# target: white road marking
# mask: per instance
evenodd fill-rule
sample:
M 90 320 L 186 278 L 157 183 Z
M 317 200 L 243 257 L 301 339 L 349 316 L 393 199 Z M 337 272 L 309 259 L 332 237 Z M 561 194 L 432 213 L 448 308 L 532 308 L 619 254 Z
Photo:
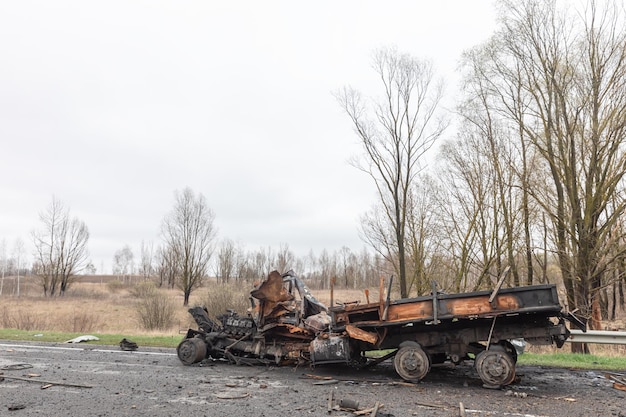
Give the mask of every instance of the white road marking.
M 481 414 L 497 416 L 501 416 L 522 417 L 550 417 L 548 416 L 529 414 L 516 413 L 487 411 L 479 410 L 465 409 L 466 414 L 467 413 L 476 414 Z
M 107 349 L 81 348 L 75 347 L 46 346 L 40 346 L 12 344 L 6 344 L 0 343 L 0 347 L 13 348 L 19 348 L 33 350 L 51 350 L 74 351 L 86 351 L 108 353 L 124 354 L 135 355 L 144 355 L 167 356 L 176 356 L 176 353 L 156 352 L 132 351 L 113 350 Z

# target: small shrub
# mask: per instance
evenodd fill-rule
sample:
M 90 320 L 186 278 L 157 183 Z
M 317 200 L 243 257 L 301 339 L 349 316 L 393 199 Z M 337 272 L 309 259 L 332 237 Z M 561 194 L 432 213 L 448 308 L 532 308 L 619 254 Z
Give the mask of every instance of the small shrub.
M 94 288 L 86 287 L 72 287 L 64 296 L 65 298 L 84 299 L 97 299 L 101 300 L 109 297 L 109 294 L 104 292 L 95 290 Z
M 97 329 L 102 325 L 102 321 L 98 315 L 84 311 L 74 311 L 71 317 L 65 323 L 63 331 L 79 333 L 91 332 Z
M 155 283 L 150 281 L 143 281 L 133 285 L 130 290 L 131 295 L 136 298 L 145 298 L 154 295 L 158 291 Z
M 5 305 L 0 311 L 0 328 L 13 328 L 11 325 L 11 316 L 10 311 Z
M 125 288 L 125 284 L 122 282 L 118 280 L 114 280 L 107 282 L 106 286 L 110 293 L 117 293 L 121 291 L 121 290 Z
M 243 316 L 245 316 L 248 308 L 251 306 L 249 298 L 250 294 L 248 289 L 243 289 L 241 285 L 231 284 L 220 284 L 216 283 L 210 285 L 205 295 L 201 300 L 203 306 L 207 309 L 209 317 L 215 319 L 219 316 L 227 312 L 227 310 L 231 309 Z
M 174 321 L 175 309 L 173 302 L 164 294 L 155 289 L 154 291 L 140 298 L 136 308 L 140 323 L 145 330 L 165 330 L 170 329 Z
M 47 322 L 46 318 L 39 315 L 30 310 L 25 310 L 17 309 L 11 310 L 6 307 L 5 306 L 0 314 L 0 327 L 16 329 L 29 331 L 34 330 L 43 330 L 47 328 Z

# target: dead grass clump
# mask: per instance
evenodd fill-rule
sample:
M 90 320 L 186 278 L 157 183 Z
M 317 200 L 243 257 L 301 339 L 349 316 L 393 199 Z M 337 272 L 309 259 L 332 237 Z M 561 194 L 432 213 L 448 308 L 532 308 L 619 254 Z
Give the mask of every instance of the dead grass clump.
M 145 330 L 167 330 L 173 325 L 175 316 L 175 308 L 173 303 L 167 295 L 160 292 L 155 288 L 147 292 L 137 301 L 136 308 L 140 323 Z
M 66 293 L 63 297 L 69 297 L 77 299 L 97 299 L 101 300 L 109 297 L 111 295 L 98 284 L 85 283 L 79 286 L 72 286 Z
M 101 327 L 103 323 L 101 317 L 96 314 L 85 311 L 74 311 L 69 318 L 63 321 L 60 327 L 61 331 L 80 333 L 92 332 L 95 331 Z
M 118 280 L 113 280 L 106 283 L 106 286 L 110 293 L 117 293 L 123 290 L 126 286 L 124 283 Z
M 155 283 L 150 281 L 143 281 L 130 286 L 130 294 L 132 297 L 140 299 L 154 295 L 158 291 L 157 287 Z
M 228 283 L 213 283 L 209 285 L 205 294 L 200 300 L 201 305 L 207 309 L 209 317 L 215 319 L 219 316 L 225 313 L 230 309 L 242 315 L 246 315 L 247 309 L 251 306 L 249 301 L 250 293 L 248 289 L 243 289 L 240 285 Z
M 29 331 L 46 329 L 48 323 L 45 315 L 39 314 L 29 309 L 9 309 L 6 305 L 0 312 L 0 327 L 7 328 L 16 329 Z

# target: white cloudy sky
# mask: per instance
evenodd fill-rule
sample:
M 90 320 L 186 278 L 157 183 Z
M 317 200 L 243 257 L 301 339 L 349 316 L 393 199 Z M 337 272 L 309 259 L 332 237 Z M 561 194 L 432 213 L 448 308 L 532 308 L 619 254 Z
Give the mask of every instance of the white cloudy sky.
M 491 0 L 383 1 L 139 1 L 0 0 L 0 241 L 5 240 L 9 253 L 17 238 L 24 240 L 28 257 L 32 252 L 30 232 L 40 226 L 38 215 L 56 197 L 87 225 L 91 235 L 89 247 L 95 268 L 109 270 L 114 252 L 129 244 L 138 258 L 141 241 L 158 243 L 161 219 L 173 207 L 174 191 L 189 187 L 205 196 L 215 215 L 220 238 L 231 238 L 249 249 L 287 244 L 298 255 L 346 246 L 357 252 L 364 246 L 358 235 L 358 219 L 376 200 L 371 180 L 346 162 L 359 150 L 352 127 L 331 93 L 348 84 L 366 92 L 376 92 L 378 85 L 370 64 L 374 49 L 391 46 L 420 58 L 431 59 L 440 74 L 448 80 L 448 94 L 454 95 L 453 72 L 462 51 L 485 40 L 494 30 L 494 10 Z

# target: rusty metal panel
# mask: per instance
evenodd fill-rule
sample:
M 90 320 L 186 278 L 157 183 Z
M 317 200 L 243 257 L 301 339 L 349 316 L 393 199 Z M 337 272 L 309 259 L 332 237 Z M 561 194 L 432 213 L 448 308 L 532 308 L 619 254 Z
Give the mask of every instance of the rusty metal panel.
M 411 320 L 416 320 L 416 321 L 433 319 L 433 305 L 431 300 L 425 300 L 423 301 L 418 301 L 414 303 L 400 304 L 391 304 L 388 309 L 387 321 L 389 322 Z
M 376 305 L 352 306 L 345 309 L 333 309 L 337 324 L 353 324 L 363 327 L 382 326 L 407 322 L 432 322 L 436 325 L 439 320 L 449 320 L 457 318 L 487 318 L 508 313 L 514 314 L 533 313 L 543 312 L 548 313 L 559 312 L 561 309 L 554 285 L 531 286 L 502 289 L 494 298 L 493 302 L 489 302 L 491 292 L 485 291 L 456 294 L 437 294 L 433 296 L 405 299 L 394 302 L 388 306 L 386 320 L 382 320 L 377 314 L 372 314 Z M 437 307 L 438 314 L 437 321 L 433 321 L 435 302 Z
M 313 340 L 310 345 L 311 360 L 313 364 L 328 363 L 349 363 L 351 357 L 350 352 L 349 338 L 346 336 L 329 336 L 324 338 L 320 337 Z
M 441 300 L 440 310 L 443 314 L 447 313 L 454 316 L 470 316 L 477 315 L 477 316 L 499 310 L 503 311 L 508 310 L 516 310 L 520 308 L 520 303 L 516 296 L 507 294 L 498 296 L 493 304 L 489 302 L 489 296 L 481 296 L 469 298 L 461 298 L 445 300 Z
M 376 333 L 368 332 L 364 330 L 358 328 L 352 325 L 346 325 L 346 332 L 351 338 L 369 343 L 373 345 L 376 345 L 378 341 L 378 336 Z

